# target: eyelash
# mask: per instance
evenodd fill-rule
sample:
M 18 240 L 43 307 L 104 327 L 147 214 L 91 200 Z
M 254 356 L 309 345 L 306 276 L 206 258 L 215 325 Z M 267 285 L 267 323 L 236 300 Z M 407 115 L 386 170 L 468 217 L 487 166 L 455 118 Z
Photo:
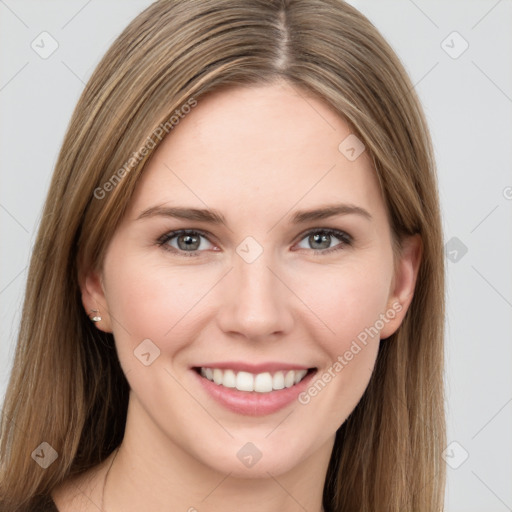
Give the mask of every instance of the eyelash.
M 316 256 L 321 256 L 341 250 L 346 246 L 352 246 L 353 240 L 351 236 L 345 232 L 336 229 L 326 228 L 314 228 L 301 235 L 299 242 L 312 234 L 319 233 L 327 234 L 339 239 L 342 242 L 331 248 L 320 250 L 311 249 Z M 170 240 L 180 235 L 189 234 L 198 234 L 208 239 L 208 234 L 200 230 L 184 229 L 169 232 L 161 236 L 157 241 L 157 245 L 161 247 L 165 250 L 181 256 L 190 257 L 199 257 L 202 251 L 186 251 L 174 248 L 167 245 Z

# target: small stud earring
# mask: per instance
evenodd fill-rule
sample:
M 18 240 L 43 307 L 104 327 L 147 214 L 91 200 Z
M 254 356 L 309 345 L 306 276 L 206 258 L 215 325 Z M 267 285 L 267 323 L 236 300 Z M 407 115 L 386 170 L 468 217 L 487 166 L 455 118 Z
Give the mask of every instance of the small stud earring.
M 100 310 L 91 310 L 92 315 L 89 315 L 90 320 L 96 323 L 102 320 L 102 317 L 98 315 L 99 311 Z

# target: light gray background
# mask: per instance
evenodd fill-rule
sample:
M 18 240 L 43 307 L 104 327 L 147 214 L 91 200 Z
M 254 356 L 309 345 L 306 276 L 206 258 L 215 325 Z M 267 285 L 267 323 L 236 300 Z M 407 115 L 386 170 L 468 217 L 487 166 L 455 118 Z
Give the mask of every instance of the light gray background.
M 512 271 L 512 69 L 512 1 L 354 0 L 349 2 L 363 12 L 387 38 L 404 63 L 421 98 L 430 125 L 437 158 L 447 260 L 447 321 L 446 326 L 448 445 L 446 453 L 448 477 L 446 510 L 450 512 L 493 512 L 512 511 Z M 101 56 L 128 22 L 151 2 L 147 0 L 76 0 L 28 1 L 0 0 L 0 315 L 0 395 L 3 400 L 13 356 L 27 273 L 27 267 L 49 182 L 70 116 L 85 84 Z M 56 51 L 44 60 L 30 46 L 45 30 L 59 43 Z M 59 315 L 59 311 L 48 310 L 49 315 Z M 467 41 L 468 49 L 458 56 Z

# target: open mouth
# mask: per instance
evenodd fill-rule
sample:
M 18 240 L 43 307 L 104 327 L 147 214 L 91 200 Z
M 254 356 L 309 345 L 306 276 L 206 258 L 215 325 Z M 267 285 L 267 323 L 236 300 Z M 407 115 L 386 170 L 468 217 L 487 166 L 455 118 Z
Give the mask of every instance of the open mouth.
M 244 371 L 237 371 L 230 369 L 224 369 L 204 367 L 194 367 L 193 369 L 202 377 L 217 385 L 246 392 L 267 393 L 293 387 L 298 384 L 309 375 L 318 370 L 314 368 L 295 370 L 280 370 L 273 372 L 265 372 L 256 374 Z

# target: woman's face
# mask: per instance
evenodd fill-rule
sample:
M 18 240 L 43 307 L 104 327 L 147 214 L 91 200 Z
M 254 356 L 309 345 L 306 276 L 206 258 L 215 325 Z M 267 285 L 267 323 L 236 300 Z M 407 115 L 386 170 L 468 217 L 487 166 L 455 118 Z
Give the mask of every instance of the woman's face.
M 395 332 L 410 302 L 418 256 L 407 253 L 394 277 L 390 227 L 371 160 L 345 122 L 320 101 L 283 83 L 271 86 L 225 90 L 198 100 L 197 106 L 181 120 L 156 151 L 143 174 L 125 216 L 108 247 L 101 276 L 91 272 L 83 288 L 86 307 L 100 309 L 103 319 L 97 327 L 113 332 L 120 361 L 131 388 L 127 428 L 142 439 L 158 440 L 158 446 L 222 472 L 242 476 L 276 475 L 331 451 L 335 433 L 361 399 L 373 371 L 380 341 Z M 335 215 L 312 214 L 331 206 Z

